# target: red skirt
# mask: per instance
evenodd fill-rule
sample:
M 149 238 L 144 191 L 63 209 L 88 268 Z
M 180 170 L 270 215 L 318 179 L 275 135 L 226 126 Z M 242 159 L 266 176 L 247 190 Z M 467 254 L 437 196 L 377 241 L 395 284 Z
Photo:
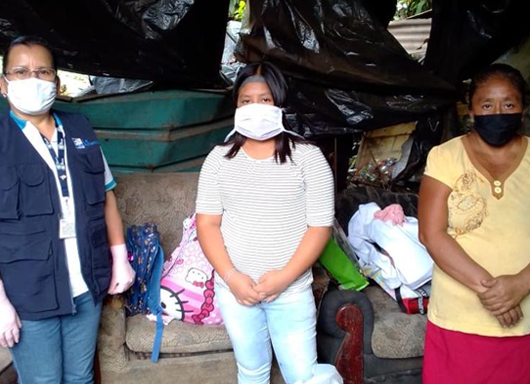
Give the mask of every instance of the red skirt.
M 423 384 L 530 384 L 530 335 L 517 337 L 490 337 L 464 333 L 455 331 L 446 330 L 428 322 L 426 334 L 423 370 Z

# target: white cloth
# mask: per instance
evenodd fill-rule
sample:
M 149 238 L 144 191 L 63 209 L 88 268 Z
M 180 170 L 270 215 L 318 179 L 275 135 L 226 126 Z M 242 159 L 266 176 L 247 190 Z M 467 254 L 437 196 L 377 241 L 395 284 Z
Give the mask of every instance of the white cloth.
M 61 204 L 62 214 L 68 212 L 75 218 L 75 207 L 73 190 L 68 166 L 67 149 L 65 147 L 65 154 L 66 170 L 69 194 L 70 198 L 63 199 L 61 193 L 61 188 L 59 179 L 54 161 L 38 130 L 34 125 L 27 121 L 22 131 L 27 139 L 53 172 L 55 178 Z M 78 249 L 77 238 L 68 238 L 63 240 L 65 245 L 72 297 L 76 297 L 88 291 L 88 288 L 82 276 Z M 107 191 L 112 189 L 116 184 L 104 156 L 103 156 L 105 167 L 105 187 Z M 57 129 L 52 138 L 51 143 L 56 153 L 58 153 L 57 144 Z M 70 140 L 69 136 L 65 134 L 65 140 Z M 16 123 L 20 124 L 21 119 Z M 61 125 L 58 129 L 62 129 Z
M 418 240 L 418 220 L 412 217 L 407 217 L 407 221 L 401 226 L 375 219 L 373 215 L 381 209 L 375 202 L 358 206 L 359 210 L 354 214 L 349 223 L 348 239 L 358 257 L 362 269 L 372 271 L 379 270 L 381 277 L 390 289 L 394 289 L 403 285 L 413 290 L 430 281 L 432 277 L 433 261 L 426 249 Z M 378 250 L 374 244 L 385 250 L 388 256 Z

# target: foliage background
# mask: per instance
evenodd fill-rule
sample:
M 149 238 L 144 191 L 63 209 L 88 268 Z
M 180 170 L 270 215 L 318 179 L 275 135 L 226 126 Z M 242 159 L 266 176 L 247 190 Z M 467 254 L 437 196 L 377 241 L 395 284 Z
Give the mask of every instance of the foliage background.
M 415 15 L 426 11 L 432 9 L 432 4 L 433 0 L 398 0 L 397 5 L 397 9 L 395 19 L 401 19 Z
M 246 1 L 244 0 L 231 0 L 229 10 L 229 18 L 234 20 L 241 21 L 244 15 L 246 7 Z

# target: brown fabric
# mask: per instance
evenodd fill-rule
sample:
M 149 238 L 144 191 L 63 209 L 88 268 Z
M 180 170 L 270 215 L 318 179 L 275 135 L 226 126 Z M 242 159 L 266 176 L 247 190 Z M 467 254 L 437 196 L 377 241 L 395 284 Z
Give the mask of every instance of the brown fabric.
M 0 348 L 0 373 L 7 369 L 11 366 L 12 362 L 12 360 L 10 352 L 8 348 Z
M 369 286 L 364 291 L 368 296 L 372 303 L 374 311 L 374 329 L 372 337 L 372 348 L 375 355 L 380 358 L 410 358 L 423 356 L 424 339 L 427 321 L 427 316 L 418 314 L 409 315 L 401 311 L 397 303 L 385 292 L 379 286 Z
M 161 347 L 161 353 L 175 353 L 179 354 L 212 352 L 222 350 L 227 351 L 232 349 L 230 340 L 224 326 L 209 326 L 207 325 L 199 326 L 174 320 L 167 326 L 164 329 Z M 135 352 L 151 352 L 153 347 L 155 333 L 156 323 L 150 321 L 143 315 L 136 315 L 127 319 L 127 328 L 126 343 L 128 348 Z
M 146 360 L 138 360 L 132 355 L 127 369 L 119 372 L 105 371 L 102 372 L 102 384 L 132 384 L 137 383 L 162 384 L 237 384 L 237 369 L 233 353 L 218 353 L 216 354 L 210 354 L 168 359 L 161 359 L 156 363 Z M 285 384 L 275 363 L 272 369 L 271 380 L 271 384 Z
M 127 349 L 125 345 L 126 329 L 126 325 L 125 310 L 122 304 L 121 298 L 115 299 L 112 297 L 108 297 L 103 306 L 102 311 L 97 345 L 101 370 L 109 370 L 118 371 L 124 368 L 127 364 L 128 359 L 127 354 Z
M 224 352 L 226 353 L 202 354 L 184 357 L 160 359 L 156 364 L 149 360 L 139 360 L 131 353 L 126 369 L 120 371 L 102 370 L 102 384 L 195 384 L 237 384 L 237 369 L 233 353 L 231 352 Z
M 202 354 L 200 353 L 160 353 L 159 355 L 159 359 L 177 358 L 193 356 L 198 356 Z M 152 353 L 148 352 L 131 352 L 137 360 L 150 360 L 152 355 Z M 211 351 L 207 352 L 208 354 L 212 353 L 214 354 L 219 353 L 230 352 L 232 351 L 222 350 L 219 350 L 215 351 Z
M 198 178 L 198 173 L 179 173 L 175 174 L 136 174 L 117 178 L 117 187 L 115 191 L 124 226 L 126 228 L 132 225 L 142 225 L 147 222 L 151 222 L 157 225 L 161 240 L 162 247 L 167 258 L 180 242 L 182 235 L 182 223 L 186 216 L 194 212 Z
M 317 319 L 318 315 L 324 294 L 327 292 L 330 282 L 330 278 L 326 270 L 319 264 L 315 264 L 312 269 L 313 277 L 313 281 L 312 286 L 313 294 L 315 298 L 315 302 L 317 309 Z

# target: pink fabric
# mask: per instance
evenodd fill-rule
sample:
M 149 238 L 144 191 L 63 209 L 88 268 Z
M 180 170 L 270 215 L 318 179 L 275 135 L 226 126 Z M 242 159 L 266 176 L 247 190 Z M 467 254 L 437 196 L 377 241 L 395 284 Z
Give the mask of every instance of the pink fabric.
M 423 371 L 423 384 L 530 384 L 530 335 L 517 337 L 489 337 L 447 330 L 428 322 L 425 344 Z
M 165 262 L 161 282 L 161 303 L 164 314 L 179 320 L 195 324 L 218 325 L 223 323 L 214 288 L 214 270 L 203 253 L 196 235 L 196 216 L 192 215 L 184 221 L 184 234 L 180 244 L 171 255 L 171 259 Z
M 407 221 L 402 207 L 398 204 L 392 204 L 381 210 L 374 213 L 374 218 L 380 220 L 384 222 L 391 221 L 393 225 L 401 225 Z

